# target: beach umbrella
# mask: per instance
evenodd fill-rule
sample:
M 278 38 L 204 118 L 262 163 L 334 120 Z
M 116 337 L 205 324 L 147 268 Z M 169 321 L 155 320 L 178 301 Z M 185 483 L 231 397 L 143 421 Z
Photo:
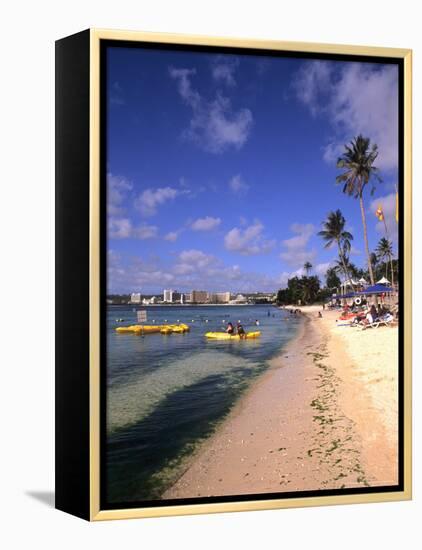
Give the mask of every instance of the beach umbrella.
M 383 277 L 375 284 L 379 285 L 377 284 L 384 285 L 389 285 L 390 283 L 386 277 Z
M 364 290 L 361 291 L 360 294 L 379 294 L 393 292 L 394 290 L 390 287 L 388 287 L 382 284 L 374 284 L 376 285 L 369 286 Z

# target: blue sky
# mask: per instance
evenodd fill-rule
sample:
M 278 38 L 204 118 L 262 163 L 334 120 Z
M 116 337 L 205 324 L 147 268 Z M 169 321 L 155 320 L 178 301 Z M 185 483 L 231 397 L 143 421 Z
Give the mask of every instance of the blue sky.
M 310 261 L 323 282 L 326 269 L 336 258 L 335 250 L 325 250 L 317 234 L 328 211 L 340 208 L 354 237 L 351 260 L 358 265 L 365 265 L 362 225 L 358 202 L 342 194 L 341 187 L 335 185 L 336 159 L 343 145 L 360 132 L 377 143 L 380 150 L 378 163 L 383 180 L 373 197 L 367 196 L 366 203 L 370 247 L 374 248 L 384 229 L 373 214 L 378 204 L 383 205 L 391 235 L 396 239 L 394 216 L 394 186 L 397 181 L 397 68 L 393 66 L 234 55 L 117 48 L 108 49 L 107 115 L 108 257 L 108 287 L 110 292 L 156 293 L 168 288 L 186 291 L 193 289 L 244 291 L 275 291 L 286 284 L 288 277 L 300 273 L 304 262 Z

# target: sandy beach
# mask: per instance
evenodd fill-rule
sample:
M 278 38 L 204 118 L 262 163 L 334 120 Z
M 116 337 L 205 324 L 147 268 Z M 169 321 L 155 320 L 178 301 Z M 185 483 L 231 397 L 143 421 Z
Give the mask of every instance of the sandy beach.
M 206 496 L 285 492 L 355 487 L 397 485 L 398 421 L 398 335 L 397 328 L 385 327 L 363 331 L 336 323 L 339 313 L 324 311 L 322 319 L 318 317 L 319 305 L 301 309 L 306 314 L 298 336 L 272 362 L 271 368 L 256 381 L 232 410 L 226 419 L 189 460 L 183 473 L 171 488 L 163 494 L 163 499 Z

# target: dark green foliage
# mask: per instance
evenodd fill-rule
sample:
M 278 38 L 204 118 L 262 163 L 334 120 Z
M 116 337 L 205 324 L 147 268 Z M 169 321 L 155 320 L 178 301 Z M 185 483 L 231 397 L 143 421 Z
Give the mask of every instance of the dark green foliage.
M 302 305 L 313 303 L 317 300 L 320 290 L 320 282 L 318 276 L 303 276 L 300 278 L 296 276 L 288 280 L 287 287 L 286 289 L 279 289 L 277 296 L 277 303 L 284 305 L 291 304 L 304 304 Z
M 339 289 L 341 282 L 339 277 L 338 276 L 335 268 L 332 267 L 327 270 L 326 275 L 326 287 L 331 290 L 336 289 L 340 290 Z

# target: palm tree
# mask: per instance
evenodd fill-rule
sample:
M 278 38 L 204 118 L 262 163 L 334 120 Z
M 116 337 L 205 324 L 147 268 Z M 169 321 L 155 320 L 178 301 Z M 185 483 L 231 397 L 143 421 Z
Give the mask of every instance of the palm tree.
M 337 244 L 338 252 L 344 275 L 345 275 L 346 281 L 351 279 L 347 268 L 346 259 L 351 248 L 351 242 L 353 238 L 352 234 L 345 230 L 346 221 L 340 210 L 328 212 L 327 219 L 323 222 L 323 230 L 317 233 L 326 241 L 325 248 L 329 248 L 335 243 Z
M 341 157 L 337 160 L 337 167 L 345 171 L 336 177 L 336 183 L 343 183 L 343 192 L 350 196 L 359 199 L 364 235 L 365 246 L 369 273 L 372 285 L 375 283 L 369 250 L 366 220 L 363 197 L 366 186 L 371 182 L 372 184 L 371 194 L 375 191 L 374 180 L 382 181 L 378 175 L 378 168 L 373 165 L 378 155 L 378 147 L 375 143 L 371 145 L 370 139 L 359 135 L 349 145 L 345 145 L 345 151 Z
M 307 276 L 308 276 L 313 266 L 312 265 L 309 261 L 306 261 L 303 267 L 304 270 Z
M 345 264 L 347 271 L 350 275 L 352 277 L 358 277 L 359 275 L 359 271 L 355 264 L 351 263 L 349 259 L 350 258 L 345 257 L 344 260 L 336 260 L 334 263 L 334 270 L 338 273 L 344 272 L 344 264 Z
M 371 264 L 375 272 L 377 270 L 378 262 L 379 259 L 378 258 L 376 253 L 375 252 L 371 252 L 370 255 Z
M 314 276 L 309 277 L 304 277 L 299 280 L 300 292 L 300 296 L 303 303 L 305 304 L 314 302 L 320 289 L 320 285 L 318 277 Z
M 391 269 L 392 279 L 393 277 L 393 272 L 392 261 L 393 249 L 391 241 L 384 237 L 382 237 L 379 242 L 375 251 L 378 260 L 385 260 L 385 267 L 386 271 L 385 273 L 386 279 L 388 274 L 388 263 L 390 263 Z M 392 282 L 393 285 L 393 279 Z

